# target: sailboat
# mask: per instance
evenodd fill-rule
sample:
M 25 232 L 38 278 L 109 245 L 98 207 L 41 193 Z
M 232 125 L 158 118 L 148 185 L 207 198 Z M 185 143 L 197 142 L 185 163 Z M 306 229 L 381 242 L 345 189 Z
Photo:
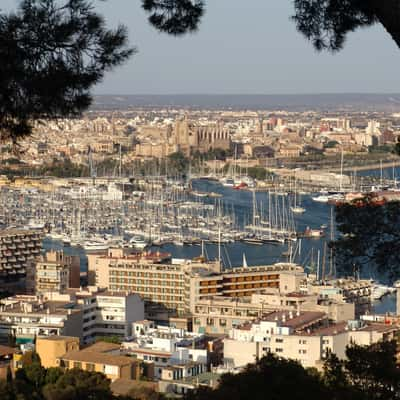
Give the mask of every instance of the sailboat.
M 294 197 L 294 201 L 293 206 L 290 207 L 292 212 L 296 214 L 301 214 L 305 212 L 306 210 L 305 208 L 300 205 L 300 200 L 298 204 L 297 201 L 297 181 L 295 178 L 295 184 Z
M 246 256 L 244 252 L 243 254 L 243 258 L 242 267 L 244 268 L 248 268 L 248 266 Z

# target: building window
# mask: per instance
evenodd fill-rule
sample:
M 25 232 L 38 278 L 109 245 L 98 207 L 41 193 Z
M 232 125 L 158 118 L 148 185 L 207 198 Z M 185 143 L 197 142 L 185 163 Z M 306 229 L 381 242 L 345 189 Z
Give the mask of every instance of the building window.
M 81 362 L 73 362 L 73 368 L 76 368 L 81 369 L 82 367 L 82 366 Z
M 275 341 L 277 343 L 283 343 L 284 340 L 281 338 L 276 338 Z
M 276 348 L 275 351 L 276 353 L 280 353 L 284 351 L 283 350 L 282 348 Z
M 95 365 L 91 363 L 87 363 L 86 366 L 86 370 L 90 372 L 94 372 L 95 370 Z

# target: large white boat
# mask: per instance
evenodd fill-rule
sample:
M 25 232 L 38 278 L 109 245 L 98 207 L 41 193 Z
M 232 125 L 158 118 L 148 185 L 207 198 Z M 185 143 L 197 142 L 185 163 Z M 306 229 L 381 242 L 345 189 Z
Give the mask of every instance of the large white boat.
M 326 203 L 330 200 L 329 196 L 325 195 L 320 195 L 318 196 L 312 197 L 312 200 L 317 202 Z
M 149 244 L 143 237 L 135 236 L 129 240 L 129 245 L 133 246 L 134 248 L 142 250 L 146 248 Z
M 233 187 L 235 184 L 234 180 L 231 178 L 222 178 L 220 181 L 223 186 L 229 187 Z
M 85 243 L 84 241 L 83 248 L 87 251 L 94 251 L 107 250 L 109 247 L 107 243 L 105 243 L 94 241 L 86 241 Z
M 292 206 L 291 209 L 292 212 L 296 214 L 301 214 L 305 212 L 307 210 L 303 207 L 299 206 Z

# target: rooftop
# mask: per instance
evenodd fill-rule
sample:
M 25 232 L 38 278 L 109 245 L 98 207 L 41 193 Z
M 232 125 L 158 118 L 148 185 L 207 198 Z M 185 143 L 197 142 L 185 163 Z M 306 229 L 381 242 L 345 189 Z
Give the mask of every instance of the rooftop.
M 326 313 L 322 312 L 303 311 L 299 313 L 283 311 L 276 311 L 266 315 L 261 319 L 264 321 L 275 321 L 275 322 L 279 321 L 281 326 L 289 327 L 296 330 L 304 328 L 310 324 L 315 323 L 321 320 L 326 318 Z
M 39 230 L 35 229 L 24 229 L 8 228 L 10 229 L 6 229 L 0 230 L 0 237 L 8 236 L 25 235 L 38 234 L 42 234 L 43 232 Z
M 79 341 L 79 339 L 78 337 L 68 336 L 63 336 L 53 335 L 51 336 L 38 336 L 37 340 L 38 338 L 39 340 L 52 341 L 66 341 L 70 342 Z
M 166 252 L 163 253 L 159 252 L 137 252 L 139 253 L 125 254 L 121 256 L 114 257 L 108 254 L 104 255 L 100 255 L 100 258 L 104 259 L 119 260 L 123 260 L 137 262 L 143 261 L 150 262 L 158 263 L 171 258 L 171 254 Z
M 112 351 L 118 350 L 121 348 L 120 344 L 112 343 L 101 341 L 99 341 L 81 350 L 82 351 L 89 352 L 106 353 Z
M 137 363 L 133 358 L 126 356 L 122 356 L 112 355 L 104 353 L 93 351 L 88 351 L 86 348 L 85 350 L 73 351 L 67 353 L 62 356 L 61 359 L 71 361 L 90 363 L 109 365 L 118 366 L 122 366 Z
M 150 348 L 149 349 L 143 348 L 137 348 L 133 347 L 128 349 L 130 352 L 140 354 L 145 354 L 158 356 L 163 357 L 171 357 L 171 353 L 169 352 L 154 350 Z
M 13 348 L 8 346 L 0 345 L 0 357 L 3 357 L 12 354 L 16 352 L 16 349 Z

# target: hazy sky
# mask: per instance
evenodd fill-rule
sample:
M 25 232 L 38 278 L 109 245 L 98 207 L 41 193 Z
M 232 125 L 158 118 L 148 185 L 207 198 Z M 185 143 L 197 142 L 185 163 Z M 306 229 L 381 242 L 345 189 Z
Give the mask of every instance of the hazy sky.
M 99 94 L 158 94 L 181 93 L 232 93 L 239 94 L 260 93 L 265 94 L 298 93 L 349 92 L 400 92 L 399 70 L 400 64 L 400 51 L 385 31 L 379 26 L 360 30 L 350 35 L 344 49 L 339 54 L 317 53 L 295 28 L 289 17 L 293 14 L 292 0 L 207 0 L 207 10 L 200 29 L 197 33 L 180 38 L 169 37 L 158 33 L 147 23 L 145 14 L 141 9 L 139 0 L 108 0 L 104 3 L 96 1 L 112 27 L 120 22 L 128 26 L 131 44 L 137 47 L 138 53 L 125 65 L 108 74 L 103 83 L 97 86 L 95 92 Z M 0 0 L 5 3 L 12 0 Z

